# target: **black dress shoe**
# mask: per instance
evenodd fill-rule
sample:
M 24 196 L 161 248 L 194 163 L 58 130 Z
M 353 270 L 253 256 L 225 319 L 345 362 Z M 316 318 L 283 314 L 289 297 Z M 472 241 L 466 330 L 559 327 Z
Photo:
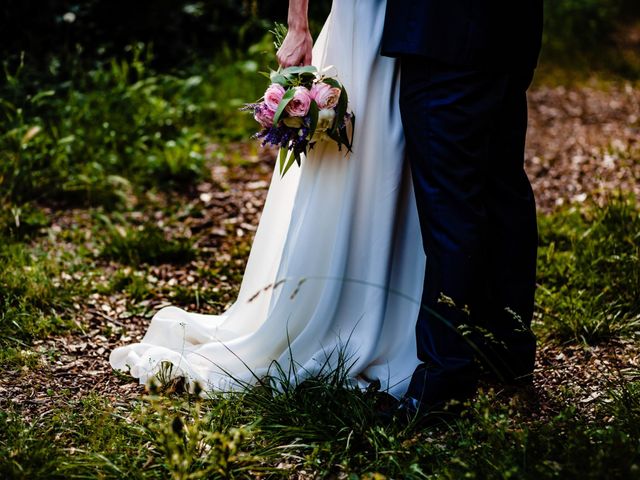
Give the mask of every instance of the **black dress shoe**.
M 414 398 L 409 396 L 404 396 L 399 403 L 394 420 L 398 424 L 405 427 L 411 427 L 419 429 L 441 426 L 447 426 L 459 418 L 462 411 L 462 404 L 458 402 L 452 402 L 446 405 L 428 406 Z
M 387 425 L 392 423 L 395 415 L 399 407 L 399 400 L 385 392 L 377 392 L 375 395 L 374 409 L 376 417 L 384 424 Z
M 416 399 L 410 396 L 404 396 L 400 401 L 398 407 L 398 411 L 409 417 L 415 417 L 421 414 L 425 413 L 424 408 L 420 409 L 421 405 L 420 402 Z

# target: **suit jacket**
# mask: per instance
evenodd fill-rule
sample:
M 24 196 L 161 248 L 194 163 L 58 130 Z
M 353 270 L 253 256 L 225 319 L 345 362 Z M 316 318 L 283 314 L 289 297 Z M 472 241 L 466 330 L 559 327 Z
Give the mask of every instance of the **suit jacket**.
M 414 55 L 423 56 L 454 65 L 507 69 L 526 67 L 535 67 L 541 45 L 543 0 L 388 0 L 382 44 L 382 54 L 388 56 L 398 56 Z

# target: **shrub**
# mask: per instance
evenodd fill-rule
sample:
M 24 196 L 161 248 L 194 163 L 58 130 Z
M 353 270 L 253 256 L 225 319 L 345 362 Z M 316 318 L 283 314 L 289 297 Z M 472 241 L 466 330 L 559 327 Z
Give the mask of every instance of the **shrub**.
M 571 57 L 577 51 L 582 52 L 589 49 L 600 48 L 607 42 L 614 29 L 614 24 L 617 19 L 623 2 L 619 0 L 545 0 L 545 47 L 550 53 Z
M 208 146 L 212 138 L 247 138 L 254 127 L 250 118 L 237 111 L 243 103 L 258 98 L 260 85 L 256 73 L 263 49 L 274 49 L 268 40 L 256 46 L 253 58 L 234 60 L 231 51 L 221 52 L 219 66 L 201 64 L 176 75 L 158 74 L 149 69 L 150 52 L 142 46 L 131 48 L 128 60 L 114 60 L 88 71 L 78 69 L 71 80 L 60 82 L 54 75 L 47 79 L 48 84 L 30 84 L 24 70 L 6 74 L 6 82 L 0 92 L 0 203 L 20 203 L 33 200 L 85 204 L 113 205 L 146 188 L 164 189 L 188 186 L 204 174 Z
M 87 72 L 80 72 L 73 80 L 33 94 L 26 91 L 18 76 L 9 76 L 0 110 L 0 123 L 3 128 L 0 137 L 0 184 L 2 196 L 14 201 L 70 198 L 91 203 L 108 203 L 127 194 L 131 179 L 142 182 L 143 186 L 173 182 L 185 182 L 197 177 L 202 172 L 204 143 L 203 132 L 193 129 L 194 117 L 206 114 L 207 106 L 192 103 L 192 90 L 197 88 L 201 78 L 180 79 L 170 76 L 156 76 L 147 70 L 143 49 L 136 49 L 130 61 L 111 61 L 109 65 Z

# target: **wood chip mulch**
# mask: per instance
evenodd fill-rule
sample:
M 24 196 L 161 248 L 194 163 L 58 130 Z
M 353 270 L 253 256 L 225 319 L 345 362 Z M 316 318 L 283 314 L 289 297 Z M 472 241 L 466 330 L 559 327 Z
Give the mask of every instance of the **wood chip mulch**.
M 595 85 L 569 89 L 564 87 L 549 88 L 545 87 L 531 91 L 529 95 L 530 115 L 526 168 L 533 185 L 539 209 L 547 212 L 564 205 L 579 204 L 589 201 L 603 202 L 619 190 L 640 199 L 640 87 L 629 84 L 601 86 Z

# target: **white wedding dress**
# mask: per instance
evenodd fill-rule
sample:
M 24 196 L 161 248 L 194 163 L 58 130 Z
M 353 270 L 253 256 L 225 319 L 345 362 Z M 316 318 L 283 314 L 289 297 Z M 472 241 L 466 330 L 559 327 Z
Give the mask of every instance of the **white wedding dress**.
M 384 389 L 396 397 L 404 394 L 416 364 L 415 326 L 425 271 L 425 258 L 408 166 L 404 157 L 404 141 L 398 103 L 398 71 L 395 59 L 382 57 L 379 52 L 385 13 L 385 0 L 335 0 L 327 21 L 313 48 L 314 65 L 322 69 L 332 64 L 350 96 L 350 107 L 357 116 L 353 153 L 348 157 L 328 143 L 317 146 L 303 162 L 300 170 L 295 166 L 282 178 L 275 172 L 236 303 L 222 315 L 201 315 L 170 306 L 157 312 L 141 342 L 114 349 L 109 360 L 115 369 L 127 370 L 143 384 L 157 375 L 164 361 L 172 364 L 171 376 L 183 376 L 192 386 L 196 381 L 208 391 L 237 389 L 268 373 L 275 374 L 274 361 L 297 381 L 337 364 L 340 351 L 349 361 L 351 378 L 363 385 L 378 379 Z

